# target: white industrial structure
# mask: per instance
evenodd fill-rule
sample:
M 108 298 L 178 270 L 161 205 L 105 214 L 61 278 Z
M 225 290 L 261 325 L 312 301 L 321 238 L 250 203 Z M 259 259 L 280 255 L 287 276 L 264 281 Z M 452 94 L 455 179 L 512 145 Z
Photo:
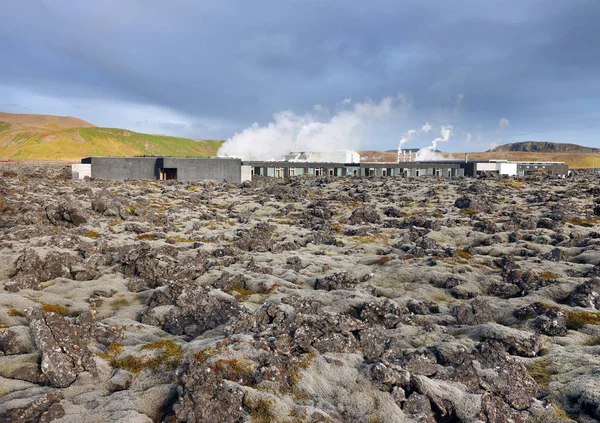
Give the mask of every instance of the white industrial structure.
M 497 173 L 504 176 L 523 176 L 527 174 L 538 170 L 551 173 L 556 173 L 566 177 L 566 173 L 565 169 L 568 169 L 564 162 L 528 162 L 501 160 L 492 160 L 488 161 L 476 162 L 476 174 L 487 173 Z
M 87 175 L 87 177 L 91 177 L 91 164 L 87 164 L 79 163 L 78 164 L 74 164 L 71 166 L 72 172 L 72 179 L 84 179 Z
M 285 156 L 285 161 L 292 162 L 310 162 L 331 163 L 360 164 L 360 155 L 358 152 L 349 150 L 341 150 L 339 151 L 309 152 L 291 152 Z

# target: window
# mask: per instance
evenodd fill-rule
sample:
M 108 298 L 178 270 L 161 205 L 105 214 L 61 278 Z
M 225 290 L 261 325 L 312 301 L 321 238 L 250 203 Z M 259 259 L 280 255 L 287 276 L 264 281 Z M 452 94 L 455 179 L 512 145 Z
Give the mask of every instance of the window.
M 334 169 L 328 169 L 328 175 L 330 176 L 334 176 Z
M 292 177 L 296 175 L 296 168 L 289 168 L 289 176 Z

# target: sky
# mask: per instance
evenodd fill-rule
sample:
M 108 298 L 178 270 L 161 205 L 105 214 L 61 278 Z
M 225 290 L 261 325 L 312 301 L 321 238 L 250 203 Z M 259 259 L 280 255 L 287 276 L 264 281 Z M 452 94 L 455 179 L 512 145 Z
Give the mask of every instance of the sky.
M 227 154 L 257 146 L 264 151 L 303 148 L 397 149 L 401 139 L 405 148 L 425 147 L 437 139 L 437 148 L 444 151 L 482 151 L 503 143 L 530 140 L 570 142 L 599 147 L 600 105 L 600 1 L 596 0 L 338 0 L 176 0 L 0 0 L 0 111 L 75 116 L 99 126 L 127 128 L 135 131 L 182 136 L 197 139 L 227 139 Z

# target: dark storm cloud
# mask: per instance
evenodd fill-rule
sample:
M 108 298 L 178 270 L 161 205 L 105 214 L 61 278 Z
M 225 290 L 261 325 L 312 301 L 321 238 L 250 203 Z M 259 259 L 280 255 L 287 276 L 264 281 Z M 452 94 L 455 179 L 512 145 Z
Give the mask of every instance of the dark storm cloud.
M 414 103 L 414 118 L 420 125 L 431 116 L 452 119 L 472 133 L 479 124 L 492 129 L 505 116 L 523 134 L 544 134 L 553 129 L 545 118 L 548 111 L 556 115 L 555 124 L 569 127 L 576 120 L 586 141 L 597 113 L 589 113 L 587 119 L 574 111 L 578 109 L 598 111 L 600 56 L 599 2 L 595 0 L 560 1 L 554 0 L 505 1 L 447 0 L 417 1 L 370 0 L 239 1 L 87 0 L 3 0 L 0 16 L 0 85 L 57 98 L 96 98 L 106 102 L 151 105 L 200 119 L 219 120 L 223 138 L 257 120 L 264 122 L 275 112 L 288 109 L 303 113 L 317 103 L 331 107 L 348 96 L 358 100 L 405 93 Z M 182 125 L 202 136 L 202 123 L 166 122 L 165 127 L 175 130 Z

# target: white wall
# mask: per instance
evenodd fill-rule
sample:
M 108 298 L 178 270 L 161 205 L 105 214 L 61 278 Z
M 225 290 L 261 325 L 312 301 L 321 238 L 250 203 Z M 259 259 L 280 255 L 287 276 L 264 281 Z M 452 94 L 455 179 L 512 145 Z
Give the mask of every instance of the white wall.
M 91 177 L 91 164 L 73 164 L 72 167 L 72 179 L 76 179 L 80 180 L 85 178 L 86 176 Z
M 499 163 L 500 167 L 500 174 L 503 175 L 512 176 L 516 176 L 517 174 L 518 163 Z
M 491 163 L 477 163 L 476 166 L 476 171 L 485 172 L 492 172 L 499 171 L 501 163 L 497 163 L 493 162 Z
M 241 166 L 241 182 L 250 181 L 252 178 L 252 166 Z

